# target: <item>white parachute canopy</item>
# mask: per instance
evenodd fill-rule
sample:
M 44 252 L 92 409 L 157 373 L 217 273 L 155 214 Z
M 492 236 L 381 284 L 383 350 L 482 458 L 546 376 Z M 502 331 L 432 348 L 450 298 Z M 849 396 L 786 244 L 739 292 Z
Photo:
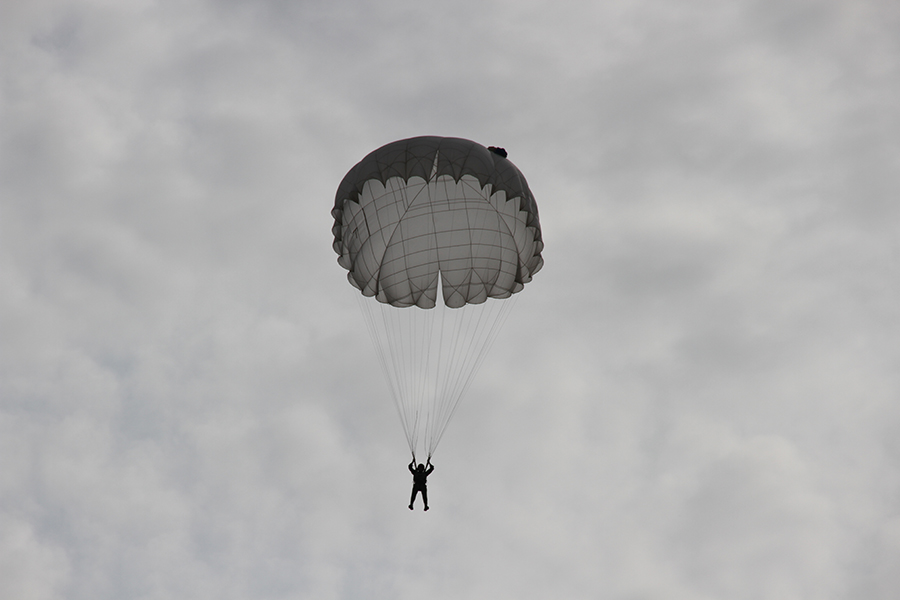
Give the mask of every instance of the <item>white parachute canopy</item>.
M 523 176 L 502 151 L 457 138 L 423 137 L 393 142 L 371 153 L 349 171 L 339 187 L 333 210 L 334 248 L 351 284 L 361 291 L 360 304 L 384 370 L 413 457 L 422 449 L 430 457 L 512 305 L 512 295 L 520 290 L 542 266 L 542 240 L 536 204 Z

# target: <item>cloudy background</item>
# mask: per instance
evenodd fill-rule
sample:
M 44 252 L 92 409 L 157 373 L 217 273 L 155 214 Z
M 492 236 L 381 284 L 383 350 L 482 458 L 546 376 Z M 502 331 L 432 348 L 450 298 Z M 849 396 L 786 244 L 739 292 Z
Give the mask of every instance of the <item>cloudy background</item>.
M 669 600 L 894 598 L 900 581 L 900 10 L 894 0 L 725 2 L 474 0 L 445 2 L 8 0 L 0 4 L 0 597 L 14 600 L 455 598 Z M 507 148 L 537 197 L 546 244 L 544 268 L 527 287 L 436 453 L 429 513 L 410 513 L 407 447 L 350 286 L 331 248 L 331 204 L 342 175 L 369 151 L 395 139 L 426 134 L 464 137 Z

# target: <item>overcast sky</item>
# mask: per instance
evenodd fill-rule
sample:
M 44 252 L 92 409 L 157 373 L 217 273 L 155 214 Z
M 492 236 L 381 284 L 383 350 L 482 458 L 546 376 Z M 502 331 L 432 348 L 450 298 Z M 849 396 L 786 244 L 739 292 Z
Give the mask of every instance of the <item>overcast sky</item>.
M 896 0 L 626 2 L 507 0 L 419 1 L 7 0 L 0 3 L 0 597 L 17 600 L 232 599 L 547 599 L 680 600 L 893 599 L 900 586 L 900 8 Z M 348 169 L 376 146 L 414 135 L 456 136 L 503 147 L 528 179 L 541 213 L 545 267 L 526 288 L 441 443 L 429 485 L 431 512 L 409 511 L 408 449 L 351 288 L 331 249 L 331 210 L 337 185 Z

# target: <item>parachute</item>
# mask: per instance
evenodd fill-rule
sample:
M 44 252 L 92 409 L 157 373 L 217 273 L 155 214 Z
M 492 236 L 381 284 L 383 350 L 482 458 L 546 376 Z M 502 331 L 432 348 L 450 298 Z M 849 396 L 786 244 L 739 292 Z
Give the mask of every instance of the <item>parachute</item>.
M 337 191 L 333 210 L 333 246 L 341 266 L 348 271 L 348 281 L 362 293 L 357 296 L 389 386 L 412 455 L 423 451 L 431 458 L 460 401 L 514 303 L 515 296 L 542 266 L 543 245 L 537 207 L 526 181 L 502 148 L 487 148 L 469 140 L 429 136 L 396 141 L 371 152 L 347 173 Z

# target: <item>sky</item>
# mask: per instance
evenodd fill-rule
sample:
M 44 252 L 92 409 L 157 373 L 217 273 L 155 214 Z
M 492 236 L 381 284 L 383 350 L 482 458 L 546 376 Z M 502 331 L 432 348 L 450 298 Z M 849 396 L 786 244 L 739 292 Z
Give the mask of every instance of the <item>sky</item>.
M 589 1 L 487 0 L 454 1 L 14 0 L 0 3 L 0 597 L 21 600 L 453 598 L 662 600 L 891 599 L 900 587 L 900 123 L 900 5 L 890 0 Z M 455 136 L 505 148 L 528 181 L 540 209 L 545 265 L 523 292 L 434 455 L 429 512 L 409 511 L 408 449 L 351 287 L 331 247 L 333 193 L 349 168 L 383 143 L 418 135 Z

